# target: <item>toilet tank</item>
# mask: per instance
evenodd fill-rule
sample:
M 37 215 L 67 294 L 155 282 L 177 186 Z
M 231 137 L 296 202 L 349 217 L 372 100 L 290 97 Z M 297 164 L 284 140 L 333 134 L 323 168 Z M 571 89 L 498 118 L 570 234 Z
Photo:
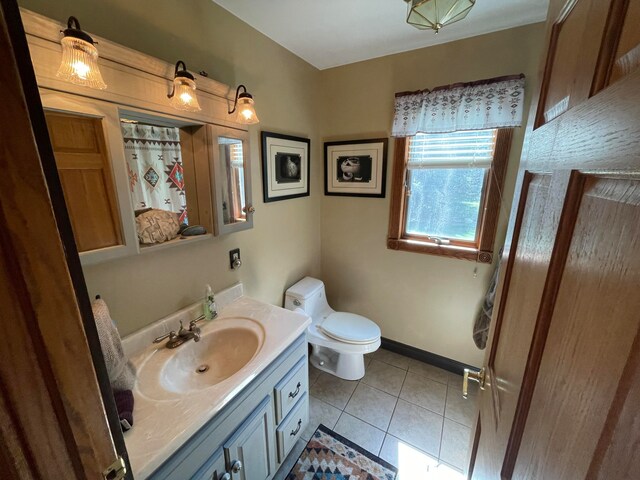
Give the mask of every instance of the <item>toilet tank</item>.
M 294 310 L 299 307 L 309 316 L 313 319 L 320 312 L 329 308 L 327 302 L 323 281 L 310 277 L 306 277 L 301 280 L 289 288 L 285 293 L 285 309 Z

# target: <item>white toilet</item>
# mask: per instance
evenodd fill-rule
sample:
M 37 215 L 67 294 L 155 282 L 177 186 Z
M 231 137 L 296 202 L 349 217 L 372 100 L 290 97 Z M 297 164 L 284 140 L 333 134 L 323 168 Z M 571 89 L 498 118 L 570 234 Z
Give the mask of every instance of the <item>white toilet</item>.
M 365 372 L 364 361 L 364 354 L 376 351 L 381 343 L 381 332 L 377 324 L 365 317 L 351 313 L 335 312 L 329 305 L 327 301 L 323 282 L 315 278 L 305 277 L 287 290 L 285 294 L 285 308 L 292 310 L 300 309 L 313 320 L 307 331 L 307 340 L 312 347 L 310 361 L 314 367 L 347 380 L 357 380 L 363 377 Z

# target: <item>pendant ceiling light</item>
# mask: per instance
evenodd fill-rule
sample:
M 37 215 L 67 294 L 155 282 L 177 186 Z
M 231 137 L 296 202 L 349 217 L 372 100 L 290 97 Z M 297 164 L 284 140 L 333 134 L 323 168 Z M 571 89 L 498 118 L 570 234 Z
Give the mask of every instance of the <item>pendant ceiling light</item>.
M 234 106 L 228 113 L 232 114 L 236 111 L 236 122 L 243 124 L 256 124 L 260 122 L 254 108 L 254 101 L 252 95 L 248 93 L 244 85 L 239 85 L 236 91 Z M 239 92 L 243 89 L 242 93 Z
M 172 91 L 168 96 L 171 100 L 171 105 L 178 110 L 191 111 L 201 111 L 196 94 L 196 85 L 194 76 L 187 71 L 185 63 L 179 60 L 176 64 Z
M 471 9 L 475 4 L 476 0 L 405 0 L 408 6 L 407 19 L 407 23 L 421 30 L 432 29 L 437 33 L 443 26 L 454 23 L 465 18 Z
M 92 37 L 82 30 L 78 21 L 75 17 L 71 16 L 68 20 L 68 28 L 62 32 L 64 36 L 61 40 L 62 50 L 62 60 L 56 76 L 59 78 L 66 80 L 78 85 L 85 86 L 97 89 L 105 89 L 107 86 L 103 80 L 97 63 L 98 57 L 98 52 Z

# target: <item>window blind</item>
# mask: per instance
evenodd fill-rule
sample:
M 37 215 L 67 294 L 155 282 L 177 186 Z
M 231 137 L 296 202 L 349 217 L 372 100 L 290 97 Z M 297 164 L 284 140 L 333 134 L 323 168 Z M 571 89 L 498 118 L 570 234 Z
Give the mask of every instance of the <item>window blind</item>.
M 219 137 L 217 142 L 221 145 L 229 145 L 230 162 L 231 166 L 235 168 L 243 168 L 243 155 L 242 142 L 237 139 L 223 137 Z
M 417 134 L 409 139 L 407 168 L 411 170 L 416 169 L 439 168 L 489 168 L 493 159 L 497 129 L 489 130 L 462 131 L 438 134 Z
M 231 162 L 231 166 L 235 168 L 243 168 L 243 158 L 242 143 L 236 143 L 230 145 Z

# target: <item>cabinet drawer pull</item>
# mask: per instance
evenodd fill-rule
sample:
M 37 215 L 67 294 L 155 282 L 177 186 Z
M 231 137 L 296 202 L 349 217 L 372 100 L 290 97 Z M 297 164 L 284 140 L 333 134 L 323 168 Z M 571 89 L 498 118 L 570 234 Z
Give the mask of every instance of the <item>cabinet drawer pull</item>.
M 290 436 L 295 436 L 300 431 L 302 423 L 302 419 L 299 419 L 298 425 L 296 429 L 291 431 L 290 434 Z
M 296 389 L 294 392 L 290 392 L 289 395 L 289 397 L 293 399 L 299 394 L 301 386 L 301 382 L 298 382 Z

